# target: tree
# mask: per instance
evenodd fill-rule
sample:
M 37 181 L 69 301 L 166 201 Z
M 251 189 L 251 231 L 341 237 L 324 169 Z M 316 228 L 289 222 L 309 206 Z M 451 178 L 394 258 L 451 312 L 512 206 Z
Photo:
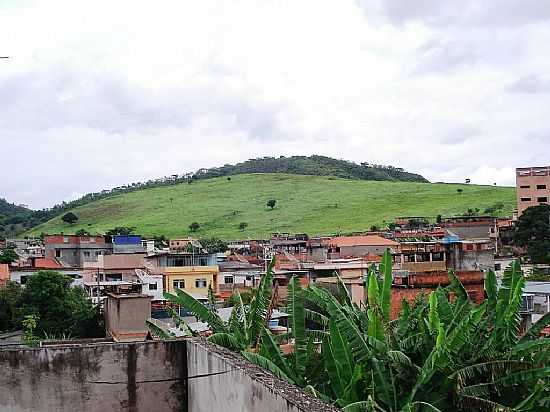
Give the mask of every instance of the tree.
M 200 224 L 197 222 L 193 222 L 189 225 L 189 229 L 191 232 L 195 232 L 199 230 L 200 228 Z
M 76 215 L 72 212 L 68 212 L 62 216 L 62 220 L 66 223 L 72 225 L 78 221 L 79 219 L 77 215 Z
M 214 238 L 210 238 L 200 239 L 200 243 L 204 249 L 205 249 L 209 252 L 207 253 L 223 253 L 227 251 L 228 247 L 226 242 L 221 239 L 213 237 Z
M 437 224 L 441 224 L 442 223 L 442 219 L 443 219 L 441 214 L 438 214 L 436 217 L 436 222 Z
M 79 287 L 71 287 L 71 278 L 55 271 L 41 271 L 28 278 L 21 298 L 23 316 L 34 315 L 38 316 L 36 332 L 39 336 L 69 336 L 86 338 L 104 336 L 101 318 L 98 308 L 94 307 L 83 289 Z
M 530 259 L 534 263 L 550 263 L 550 205 L 542 204 L 537 206 L 527 208 L 519 218 L 514 234 L 514 241 L 516 245 L 527 248 L 527 253 Z
M 13 248 L 6 248 L 0 252 L 0 264 L 10 264 L 18 260 L 19 258 L 18 254 L 17 254 Z
M 111 229 L 105 234 L 108 236 L 118 236 L 116 235 L 123 236 L 127 236 L 131 234 L 135 229 L 135 227 L 118 226 Z
M 22 288 L 18 283 L 14 282 L 8 281 L 4 287 L 0 289 L 0 331 L 7 331 L 15 329 L 19 327 L 21 319 L 20 312 Z
M 244 222 L 242 222 L 239 224 L 239 228 L 242 232 L 243 231 L 248 227 L 248 223 Z
M 88 236 L 89 234 L 89 232 L 84 229 L 80 229 L 74 233 L 76 234 L 74 235 L 79 236 Z
M 272 211 L 276 205 L 277 201 L 275 199 L 272 199 L 268 200 L 266 205 L 267 205 Z
M 458 194 L 462 194 L 463 193 L 463 189 L 461 188 L 459 188 L 456 190 Z

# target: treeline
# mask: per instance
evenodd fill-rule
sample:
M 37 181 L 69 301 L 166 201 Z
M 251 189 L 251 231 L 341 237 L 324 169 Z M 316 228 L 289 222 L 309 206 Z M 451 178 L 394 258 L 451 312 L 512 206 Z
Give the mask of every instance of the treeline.
M 407 172 L 400 168 L 363 162 L 359 164 L 349 161 L 336 159 L 324 156 L 313 155 L 308 157 L 304 156 L 280 157 L 267 157 L 252 159 L 233 165 L 225 165 L 221 167 L 199 170 L 194 174 L 195 178 L 204 179 L 216 177 L 250 173 L 284 173 L 321 176 L 333 176 L 350 179 L 419 182 L 429 182 L 420 175 Z
M 350 179 L 388 181 L 428 182 L 423 176 L 405 171 L 401 168 L 374 164 L 364 162 L 359 164 L 350 161 L 335 159 L 324 156 L 313 155 L 308 157 L 304 156 L 280 157 L 265 157 L 253 159 L 234 165 L 227 164 L 221 167 L 199 169 L 195 172 L 176 174 L 146 181 L 128 184 L 99 192 L 89 193 L 74 201 L 60 203 L 49 209 L 34 211 L 23 208 L 14 212 L 13 207 L 18 208 L 4 201 L 7 205 L 12 206 L 10 215 L 6 214 L 8 220 L 0 221 L 0 237 L 8 237 L 32 228 L 50 220 L 72 209 L 92 202 L 121 194 L 147 189 L 184 183 L 192 184 L 194 181 L 219 177 L 229 177 L 233 175 L 253 173 L 283 173 L 303 175 L 326 176 L 332 176 Z M 0 207 L 0 216 L 3 211 Z

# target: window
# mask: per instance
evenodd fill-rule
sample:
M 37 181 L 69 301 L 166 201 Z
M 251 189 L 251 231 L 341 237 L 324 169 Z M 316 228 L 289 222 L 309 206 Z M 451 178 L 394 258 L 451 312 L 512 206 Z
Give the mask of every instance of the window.
M 122 281 L 122 275 L 121 273 L 117 274 L 115 273 L 111 273 L 113 274 L 105 274 L 105 277 L 106 281 Z
M 469 251 L 473 251 L 474 249 L 474 245 L 472 244 L 466 244 L 465 246 L 465 250 Z
M 183 280 L 174 280 L 173 283 L 173 288 L 176 289 L 185 289 L 185 281 Z
M 69 243 L 69 238 L 65 236 L 64 238 L 63 236 L 63 243 Z
M 95 253 L 96 257 L 101 255 L 103 253 L 100 251 L 96 251 Z
M 529 197 L 522 197 L 521 200 L 523 202 L 530 202 L 531 200 L 531 198 Z
M 196 279 L 195 282 L 195 287 L 198 288 L 206 288 L 207 286 L 207 280 L 203 278 L 199 279 Z
M 55 256 L 56 258 L 60 258 L 62 256 L 61 249 L 55 249 Z
M 155 283 L 151 283 L 148 285 L 149 289 L 150 290 L 157 290 L 157 284 Z
M 536 188 L 539 190 L 543 190 L 547 188 L 546 184 L 539 184 L 541 185 L 537 185 Z
M 234 279 L 233 276 L 225 276 L 224 279 L 224 283 L 227 284 L 232 284 L 234 283 Z
M 96 241 L 97 240 L 93 237 L 90 237 L 89 240 L 90 243 L 95 243 Z
M 548 202 L 548 198 L 546 197 L 538 197 L 537 200 L 537 202 L 542 203 L 546 203 Z
M 530 189 L 530 186 L 528 185 L 523 185 L 519 187 L 522 189 Z
M 84 251 L 84 256 L 86 257 L 90 257 L 90 252 L 88 251 Z

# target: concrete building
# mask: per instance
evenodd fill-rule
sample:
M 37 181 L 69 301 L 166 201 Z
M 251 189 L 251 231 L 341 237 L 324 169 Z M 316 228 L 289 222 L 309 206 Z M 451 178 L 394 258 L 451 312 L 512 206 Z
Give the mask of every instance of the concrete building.
M 72 280 L 71 286 L 76 287 L 84 287 L 84 279 L 86 275 L 86 270 L 77 268 L 57 268 L 53 269 L 49 268 L 36 268 L 24 267 L 22 268 L 12 268 L 10 272 L 10 280 L 18 283 L 22 285 L 25 285 L 29 277 L 36 275 L 39 272 L 45 270 L 54 270 L 71 278 Z
M 146 253 L 146 249 L 143 247 L 142 240 L 141 236 L 137 235 L 116 235 L 111 237 L 113 252 L 115 254 L 125 254 Z
M 219 286 L 219 292 L 222 298 L 227 298 L 233 294 L 237 290 L 240 292 L 248 291 L 260 284 L 259 283 L 263 272 L 262 266 L 252 264 L 247 262 L 235 261 L 228 261 L 219 263 Z
M 16 253 L 24 259 L 29 259 L 40 258 L 44 257 L 45 253 L 43 242 L 39 239 L 7 239 L 6 244 L 7 247 L 15 248 Z
M 150 296 L 153 302 L 159 303 L 165 301 L 163 294 L 164 292 L 164 280 L 162 274 L 154 274 L 147 270 L 140 269 L 136 269 L 135 272 L 139 280 L 142 285 L 142 294 L 145 295 Z
M 495 239 L 495 230 L 496 218 L 489 216 L 458 216 L 460 217 L 444 218 L 441 224 L 448 234 L 459 236 L 462 239 L 466 240 L 489 239 Z
M 44 240 L 45 246 L 45 258 L 54 258 L 67 267 L 80 268 L 84 267 L 85 263 L 94 262 L 98 262 L 99 256 L 112 253 L 112 244 L 106 242 L 105 237 L 101 236 L 88 236 L 62 235 L 55 235 L 45 236 Z
M 190 237 L 185 238 L 173 239 L 169 240 L 169 248 L 171 253 L 184 253 L 189 252 L 189 249 L 194 249 L 198 252 L 202 251 L 202 246 L 198 240 Z
M 518 214 L 520 215 L 529 207 L 541 204 L 548 204 L 550 197 L 550 166 L 538 167 L 516 168 L 516 181 L 517 203 Z
M 164 268 L 164 288 L 166 292 L 175 293 L 175 289 L 180 289 L 194 296 L 207 297 L 208 293 L 208 288 L 212 287 L 214 293 L 218 293 L 218 281 L 219 269 L 217 265 L 212 266 L 197 266 L 167 267 Z
M 361 257 L 369 254 L 378 255 L 382 255 L 387 248 L 395 250 L 399 247 L 399 243 L 389 239 L 387 239 L 377 235 L 367 235 L 365 236 L 343 236 L 332 238 L 329 242 L 328 258 L 333 259 L 351 257 Z

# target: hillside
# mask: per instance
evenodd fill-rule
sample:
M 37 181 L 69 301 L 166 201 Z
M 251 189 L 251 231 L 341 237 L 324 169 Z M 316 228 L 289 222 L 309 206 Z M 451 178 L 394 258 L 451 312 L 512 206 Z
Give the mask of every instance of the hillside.
M 261 173 L 285 173 L 303 175 L 326 176 L 334 176 L 349 179 L 374 180 L 428 182 L 425 178 L 417 174 L 407 172 L 402 169 L 391 166 L 373 165 L 366 163 L 359 164 L 349 161 L 331 158 L 325 156 L 313 155 L 308 157 L 304 156 L 280 157 L 267 157 L 252 159 L 233 165 L 226 165 L 216 168 L 202 169 L 193 174 L 194 178 L 203 179 L 240 174 Z
M 23 224 L 28 221 L 29 217 L 32 215 L 32 211 L 24 207 L 15 205 L 10 203 L 5 200 L 0 198 L 0 237 L 9 237 L 25 229 L 24 228 Z
M 181 184 L 142 190 L 113 196 L 72 209 L 81 219 L 73 226 L 63 223 L 59 217 L 33 229 L 32 234 L 61 232 L 71 233 L 83 228 L 93 233 L 101 233 L 116 226 L 132 226 L 142 235 L 184 236 L 190 233 L 188 227 L 194 220 L 202 226 L 195 235 L 200 237 L 215 236 L 227 239 L 267 237 L 271 232 L 304 232 L 314 235 L 368 230 L 371 225 L 380 225 L 385 220 L 389 222 L 397 216 L 429 216 L 462 214 L 469 208 L 478 208 L 482 211 L 501 201 L 504 205 L 500 215 L 510 214 L 515 206 L 515 189 L 502 187 L 449 184 L 349 180 L 332 177 L 306 176 L 283 174 L 250 174 L 234 176 L 229 180 L 225 177 L 196 181 L 191 184 Z M 275 210 L 269 210 L 265 203 L 270 199 L 277 199 Z M 245 231 L 239 231 L 239 225 L 242 221 L 249 224 Z M 464 189 L 462 193 L 457 192 L 458 188 Z

